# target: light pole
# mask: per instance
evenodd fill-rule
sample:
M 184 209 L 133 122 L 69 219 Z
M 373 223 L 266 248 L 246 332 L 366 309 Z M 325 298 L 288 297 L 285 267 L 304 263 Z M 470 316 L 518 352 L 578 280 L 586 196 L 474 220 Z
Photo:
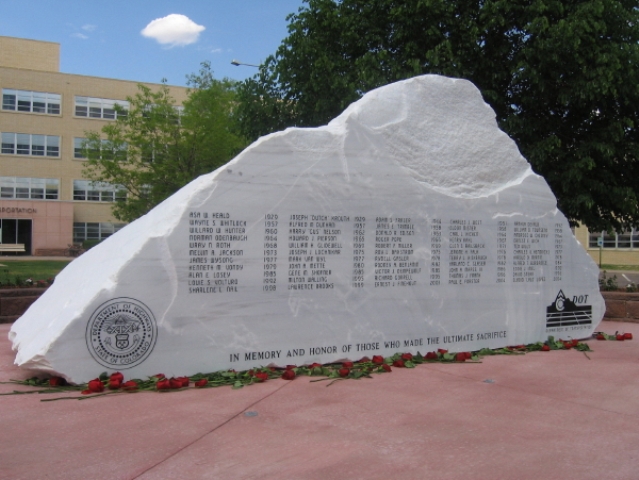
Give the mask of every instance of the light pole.
M 253 67 L 258 68 L 260 68 L 260 66 L 258 65 L 251 64 L 239 62 L 238 60 L 234 59 L 233 59 L 231 63 L 232 65 L 236 66 L 240 66 L 240 65 Z

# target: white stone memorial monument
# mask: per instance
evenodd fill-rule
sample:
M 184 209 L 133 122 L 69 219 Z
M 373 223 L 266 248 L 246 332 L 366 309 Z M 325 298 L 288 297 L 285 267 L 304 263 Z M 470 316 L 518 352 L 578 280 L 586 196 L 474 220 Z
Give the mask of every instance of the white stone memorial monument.
M 603 316 L 605 306 L 598 289 L 598 267 L 576 241 L 545 180 L 533 172 L 513 141 L 497 127 L 494 113 L 469 81 L 426 75 L 372 90 L 323 128 L 290 129 L 261 138 L 225 166 L 190 183 L 159 206 L 72 262 L 57 278 L 52 287 L 13 325 L 10 334 L 18 365 L 60 375 L 73 382 L 85 382 L 103 372 L 123 371 L 126 378 L 143 378 L 161 372 L 171 376 L 268 365 L 323 363 L 399 352 L 466 351 L 543 341 L 550 335 L 564 339 L 589 337 Z

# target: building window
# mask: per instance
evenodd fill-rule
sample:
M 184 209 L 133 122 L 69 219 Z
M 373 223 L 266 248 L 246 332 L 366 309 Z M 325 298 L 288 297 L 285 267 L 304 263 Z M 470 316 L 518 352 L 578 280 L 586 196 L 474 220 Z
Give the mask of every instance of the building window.
M 1 154 L 23 155 L 36 156 L 59 157 L 60 149 L 60 137 L 58 136 L 29 134 L 2 132 L 1 137 Z
M 589 232 L 589 248 L 598 248 L 598 238 L 603 236 L 603 249 L 639 249 L 639 230 L 633 228 L 632 230 L 624 232 L 620 234 L 614 233 L 612 235 L 605 232 Z
M 96 223 L 74 222 L 73 231 L 73 243 L 81 243 L 87 240 L 96 240 L 100 241 L 105 239 L 125 226 L 125 224 L 101 223 Z
M 42 92 L 28 91 L 9 89 L 2 89 L 2 109 L 5 110 L 34 113 L 38 113 L 56 115 L 60 115 L 61 95 L 52 93 Z
M 80 138 L 76 137 L 75 139 L 74 137 L 74 158 L 79 159 L 86 159 L 85 146 L 86 139 L 84 138 Z
M 125 117 L 129 108 L 129 102 L 125 101 L 96 98 L 79 96 L 75 96 L 75 115 L 79 117 L 86 117 L 91 118 L 113 120 L 119 117 Z M 116 110 L 116 105 L 122 108 L 118 113 Z
M 0 177 L 0 198 L 5 199 L 24 199 L 47 200 L 58 200 L 59 192 L 59 179 L 16 177 Z
M 115 185 L 105 182 L 95 182 L 87 180 L 73 180 L 73 199 L 77 201 L 85 201 L 106 202 L 121 201 L 126 199 L 126 192 L 121 186 Z
M 122 143 L 119 148 L 115 148 L 110 140 L 102 139 L 99 151 L 93 152 L 97 154 L 100 159 L 109 160 L 125 160 L 126 158 L 128 145 L 126 143 Z M 87 159 L 87 153 L 91 144 L 84 138 L 75 137 L 74 140 L 74 158 L 79 159 Z

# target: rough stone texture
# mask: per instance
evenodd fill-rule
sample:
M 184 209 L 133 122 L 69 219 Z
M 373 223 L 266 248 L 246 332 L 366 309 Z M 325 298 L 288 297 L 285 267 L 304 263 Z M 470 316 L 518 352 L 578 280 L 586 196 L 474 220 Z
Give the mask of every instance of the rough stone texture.
M 129 375 L 142 377 L 160 372 L 175 375 L 232 368 L 242 370 L 258 366 L 332 362 L 375 355 L 390 356 L 398 351 L 425 352 L 441 348 L 464 351 L 541 341 L 551 335 L 590 336 L 606 310 L 598 288 L 599 269 L 574 238 L 545 180 L 534 173 L 513 142 L 497 125 L 494 113 L 471 82 L 428 75 L 389 85 L 366 94 L 326 126 L 312 129 L 290 129 L 261 138 L 226 165 L 193 181 L 159 206 L 72 262 L 56 279 L 55 284 L 14 325 L 10 333 L 18 365 L 60 374 L 75 382 L 90 380 L 103 371 L 126 370 Z

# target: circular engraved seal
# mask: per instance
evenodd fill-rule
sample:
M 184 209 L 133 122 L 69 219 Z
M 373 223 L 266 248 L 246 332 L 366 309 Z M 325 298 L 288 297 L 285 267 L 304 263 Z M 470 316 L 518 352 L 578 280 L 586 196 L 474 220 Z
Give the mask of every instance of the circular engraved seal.
M 121 369 L 131 368 L 143 362 L 151 353 L 155 345 L 157 337 L 157 327 L 155 318 L 149 308 L 140 301 L 124 297 L 119 297 L 104 303 L 97 308 L 87 324 L 86 339 L 88 350 L 96 361 L 105 367 Z

